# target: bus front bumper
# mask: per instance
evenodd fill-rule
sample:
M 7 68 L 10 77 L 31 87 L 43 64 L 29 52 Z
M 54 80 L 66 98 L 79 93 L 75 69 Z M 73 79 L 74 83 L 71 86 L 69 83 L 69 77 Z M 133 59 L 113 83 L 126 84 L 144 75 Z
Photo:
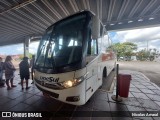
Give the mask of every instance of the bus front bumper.
M 45 94 L 50 97 L 58 100 L 63 102 L 75 105 L 81 105 L 85 104 L 86 100 L 85 99 L 85 82 L 83 82 L 77 86 L 75 87 L 70 88 L 61 90 L 56 90 L 49 88 L 45 87 L 41 85 L 35 81 L 35 84 L 39 90 L 40 90 Z

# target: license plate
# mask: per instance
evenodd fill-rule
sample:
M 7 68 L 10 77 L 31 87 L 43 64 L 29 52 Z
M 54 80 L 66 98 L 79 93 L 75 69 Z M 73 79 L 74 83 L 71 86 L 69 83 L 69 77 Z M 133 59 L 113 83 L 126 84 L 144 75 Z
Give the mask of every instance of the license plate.
M 50 95 L 44 92 L 43 91 L 43 96 L 49 98 L 50 98 Z

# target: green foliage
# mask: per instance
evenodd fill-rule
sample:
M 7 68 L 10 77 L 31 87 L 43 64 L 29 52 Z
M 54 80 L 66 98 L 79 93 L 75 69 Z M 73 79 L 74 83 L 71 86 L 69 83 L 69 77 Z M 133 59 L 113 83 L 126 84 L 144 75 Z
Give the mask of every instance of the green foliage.
M 31 59 L 33 54 L 29 53 L 29 59 Z
M 130 57 L 135 54 L 132 52 L 135 50 L 137 50 L 137 45 L 133 43 L 129 42 L 125 42 L 123 43 L 117 43 L 111 46 L 112 48 L 113 46 L 113 48 L 117 53 L 117 59 L 119 59 L 121 57 L 127 57 L 125 56 Z
M 19 54 L 19 59 L 22 60 L 24 56 L 22 53 L 20 56 Z
M 153 48 L 155 49 L 150 49 L 147 51 L 146 49 L 140 50 L 142 51 L 137 52 L 137 56 L 138 60 L 143 61 L 147 60 L 152 61 L 154 60 L 155 56 L 159 54 L 159 50 L 158 52 L 157 49 Z
M 137 51 L 137 56 L 138 60 L 144 61 L 145 59 L 146 61 L 149 56 L 149 52 L 145 49 L 144 49 L 142 50 L 138 52 Z
M 21 59 L 22 60 L 24 56 L 22 53 L 19 57 L 19 59 Z M 33 54 L 29 53 L 29 59 L 31 59 Z

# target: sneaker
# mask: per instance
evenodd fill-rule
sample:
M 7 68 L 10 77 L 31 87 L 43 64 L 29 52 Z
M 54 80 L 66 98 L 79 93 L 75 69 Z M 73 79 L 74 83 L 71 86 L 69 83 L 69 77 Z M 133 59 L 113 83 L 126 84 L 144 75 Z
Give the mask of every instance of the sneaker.
M 16 85 L 12 85 L 11 87 L 18 87 Z
M 11 90 L 12 88 L 11 87 L 7 87 L 7 90 Z
M 26 91 L 27 90 L 31 87 L 26 87 Z

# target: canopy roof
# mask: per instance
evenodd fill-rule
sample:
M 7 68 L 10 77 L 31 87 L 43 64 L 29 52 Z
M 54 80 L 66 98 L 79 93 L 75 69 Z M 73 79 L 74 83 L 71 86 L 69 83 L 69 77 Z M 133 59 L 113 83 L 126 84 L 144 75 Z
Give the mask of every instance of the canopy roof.
M 0 46 L 24 42 L 24 39 L 29 36 L 38 36 L 42 35 L 45 29 L 52 24 L 61 19 L 82 10 L 89 10 L 97 14 L 102 21 L 104 25 L 106 25 L 107 30 L 114 30 L 129 29 L 137 27 L 142 27 L 155 26 L 159 25 L 160 21 L 160 0 L 1 0 L 0 3 Z

